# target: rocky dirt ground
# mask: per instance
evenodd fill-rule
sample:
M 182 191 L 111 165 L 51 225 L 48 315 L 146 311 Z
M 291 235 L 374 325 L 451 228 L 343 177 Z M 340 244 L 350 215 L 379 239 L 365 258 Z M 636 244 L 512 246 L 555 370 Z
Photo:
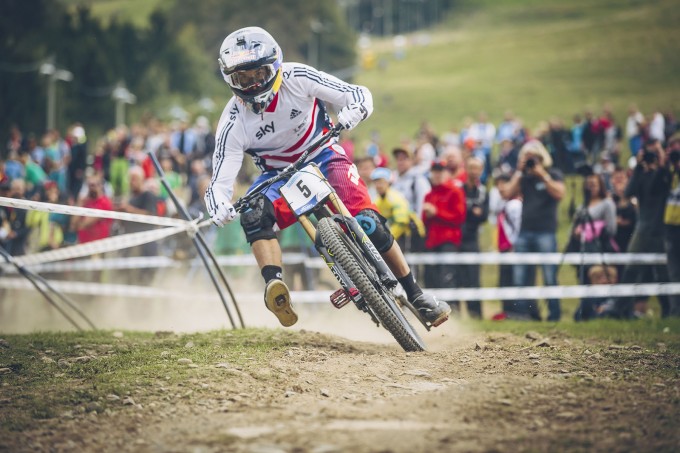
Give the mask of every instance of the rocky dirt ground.
M 559 332 L 549 334 L 473 333 L 430 339 L 432 353 L 404 353 L 394 346 L 352 341 L 313 332 L 282 333 L 267 331 L 276 346 L 262 352 L 230 361 L 201 351 L 202 346 L 178 337 L 177 342 L 194 349 L 191 360 L 181 349 L 154 350 L 154 359 L 173 374 L 143 383 L 130 377 L 128 384 L 88 402 L 71 398 L 48 414 L 23 424 L 12 424 L 12 418 L 22 416 L 27 398 L 51 398 L 89 385 L 85 380 L 72 378 L 65 388 L 51 383 L 36 387 L 22 384 L 21 367 L 6 365 L 12 361 L 12 338 L 0 345 L 0 451 L 263 452 L 300 452 L 559 451 L 679 451 L 680 384 L 678 356 L 664 343 L 648 345 L 610 343 L 604 340 L 574 338 Z M 83 362 L 101 362 L 117 351 L 116 344 L 79 344 L 69 357 L 58 358 L 58 352 L 43 349 L 47 341 L 29 343 L 36 348 L 34 359 L 55 365 L 56 376 L 69 377 L 69 370 Z M 167 341 L 176 334 L 160 334 L 146 342 Z M 227 331 L 210 338 L 216 348 Z

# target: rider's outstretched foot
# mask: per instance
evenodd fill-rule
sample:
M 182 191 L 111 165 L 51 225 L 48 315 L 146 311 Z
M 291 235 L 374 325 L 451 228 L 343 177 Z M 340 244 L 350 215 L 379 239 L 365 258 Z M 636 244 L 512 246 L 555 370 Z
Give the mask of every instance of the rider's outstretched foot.
M 286 284 L 282 280 L 274 279 L 267 283 L 264 297 L 266 306 L 270 311 L 276 315 L 279 321 L 283 326 L 288 327 L 293 325 L 297 322 L 298 318 L 291 304 L 290 293 Z
M 423 293 L 412 301 L 412 305 L 416 308 L 422 317 L 434 327 L 436 327 L 444 322 L 448 319 L 451 312 L 451 309 L 448 303 L 438 300 L 435 296 L 429 294 Z

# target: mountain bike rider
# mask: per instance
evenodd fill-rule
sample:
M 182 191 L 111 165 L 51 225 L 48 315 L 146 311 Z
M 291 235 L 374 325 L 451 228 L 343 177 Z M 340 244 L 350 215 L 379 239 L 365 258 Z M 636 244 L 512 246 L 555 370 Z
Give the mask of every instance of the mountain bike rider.
M 234 183 L 245 153 L 249 154 L 262 172 L 252 186 L 273 176 L 298 159 L 308 144 L 333 126 L 326 109 L 331 108 L 337 113 L 338 122 L 346 129 L 351 130 L 371 114 L 373 107 L 371 94 L 367 88 L 346 83 L 335 77 L 303 64 L 283 62 L 281 48 L 269 33 L 258 27 L 247 27 L 231 33 L 222 43 L 218 60 L 224 78 L 234 93 L 223 112 L 217 128 L 212 180 L 204 198 L 212 220 L 219 227 L 237 217 L 232 202 Z M 435 325 L 444 321 L 450 311 L 449 305 L 423 292 L 413 277 L 400 249 L 369 196 L 365 185 L 335 138 L 306 159 L 315 162 L 352 215 L 356 218 L 403 287 L 409 300 L 426 320 Z M 275 314 L 283 326 L 292 326 L 298 318 L 291 304 L 289 291 L 282 279 L 282 254 L 274 229 L 282 229 L 294 223 L 296 219 L 279 193 L 282 182 L 271 187 L 253 203 L 249 211 L 242 213 L 240 221 L 266 283 L 265 300 L 267 308 Z

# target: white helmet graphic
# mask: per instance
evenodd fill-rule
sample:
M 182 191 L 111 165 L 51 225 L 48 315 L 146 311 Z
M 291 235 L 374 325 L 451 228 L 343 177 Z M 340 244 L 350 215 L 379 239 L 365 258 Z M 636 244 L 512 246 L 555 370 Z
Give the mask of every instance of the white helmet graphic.
M 268 32 L 259 27 L 247 27 L 238 30 L 227 36 L 221 46 L 218 60 L 224 79 L 230 86 L 235 95 L 242 100 L 251 111 L 258 114 L 264 111 L 274 98 L 281 84 L 282 78 L 282 52 L 280 46 Z

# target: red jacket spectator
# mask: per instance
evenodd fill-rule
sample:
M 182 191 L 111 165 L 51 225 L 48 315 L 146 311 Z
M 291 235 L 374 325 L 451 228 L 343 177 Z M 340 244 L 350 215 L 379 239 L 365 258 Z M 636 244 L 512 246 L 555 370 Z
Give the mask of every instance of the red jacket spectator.
M 85 243 L 109 237 L 113 220 L 93 217 L 79 217 L 74 220 L 74 228 L 78 233 L 78 243 Z M 112 201 L 104 195 L 101 181 L 97 176 L 88 177 L 88 195 L 83 202 L 83 207 L 104 210 L 113 210 Z
M 432 189 L 425 197 L 422 217 L 427 229 L 427 235 L 425 245 L 427 249 L 433 249 L 445 243 L 452 243 L 460 246 L 462 236 L 461 227 L 465 220 L 466 208 L 464 192 L 458 183 L 451 180 L 445 164 L 435 160 L 432 166 L 431 176 L 432 184 Z

